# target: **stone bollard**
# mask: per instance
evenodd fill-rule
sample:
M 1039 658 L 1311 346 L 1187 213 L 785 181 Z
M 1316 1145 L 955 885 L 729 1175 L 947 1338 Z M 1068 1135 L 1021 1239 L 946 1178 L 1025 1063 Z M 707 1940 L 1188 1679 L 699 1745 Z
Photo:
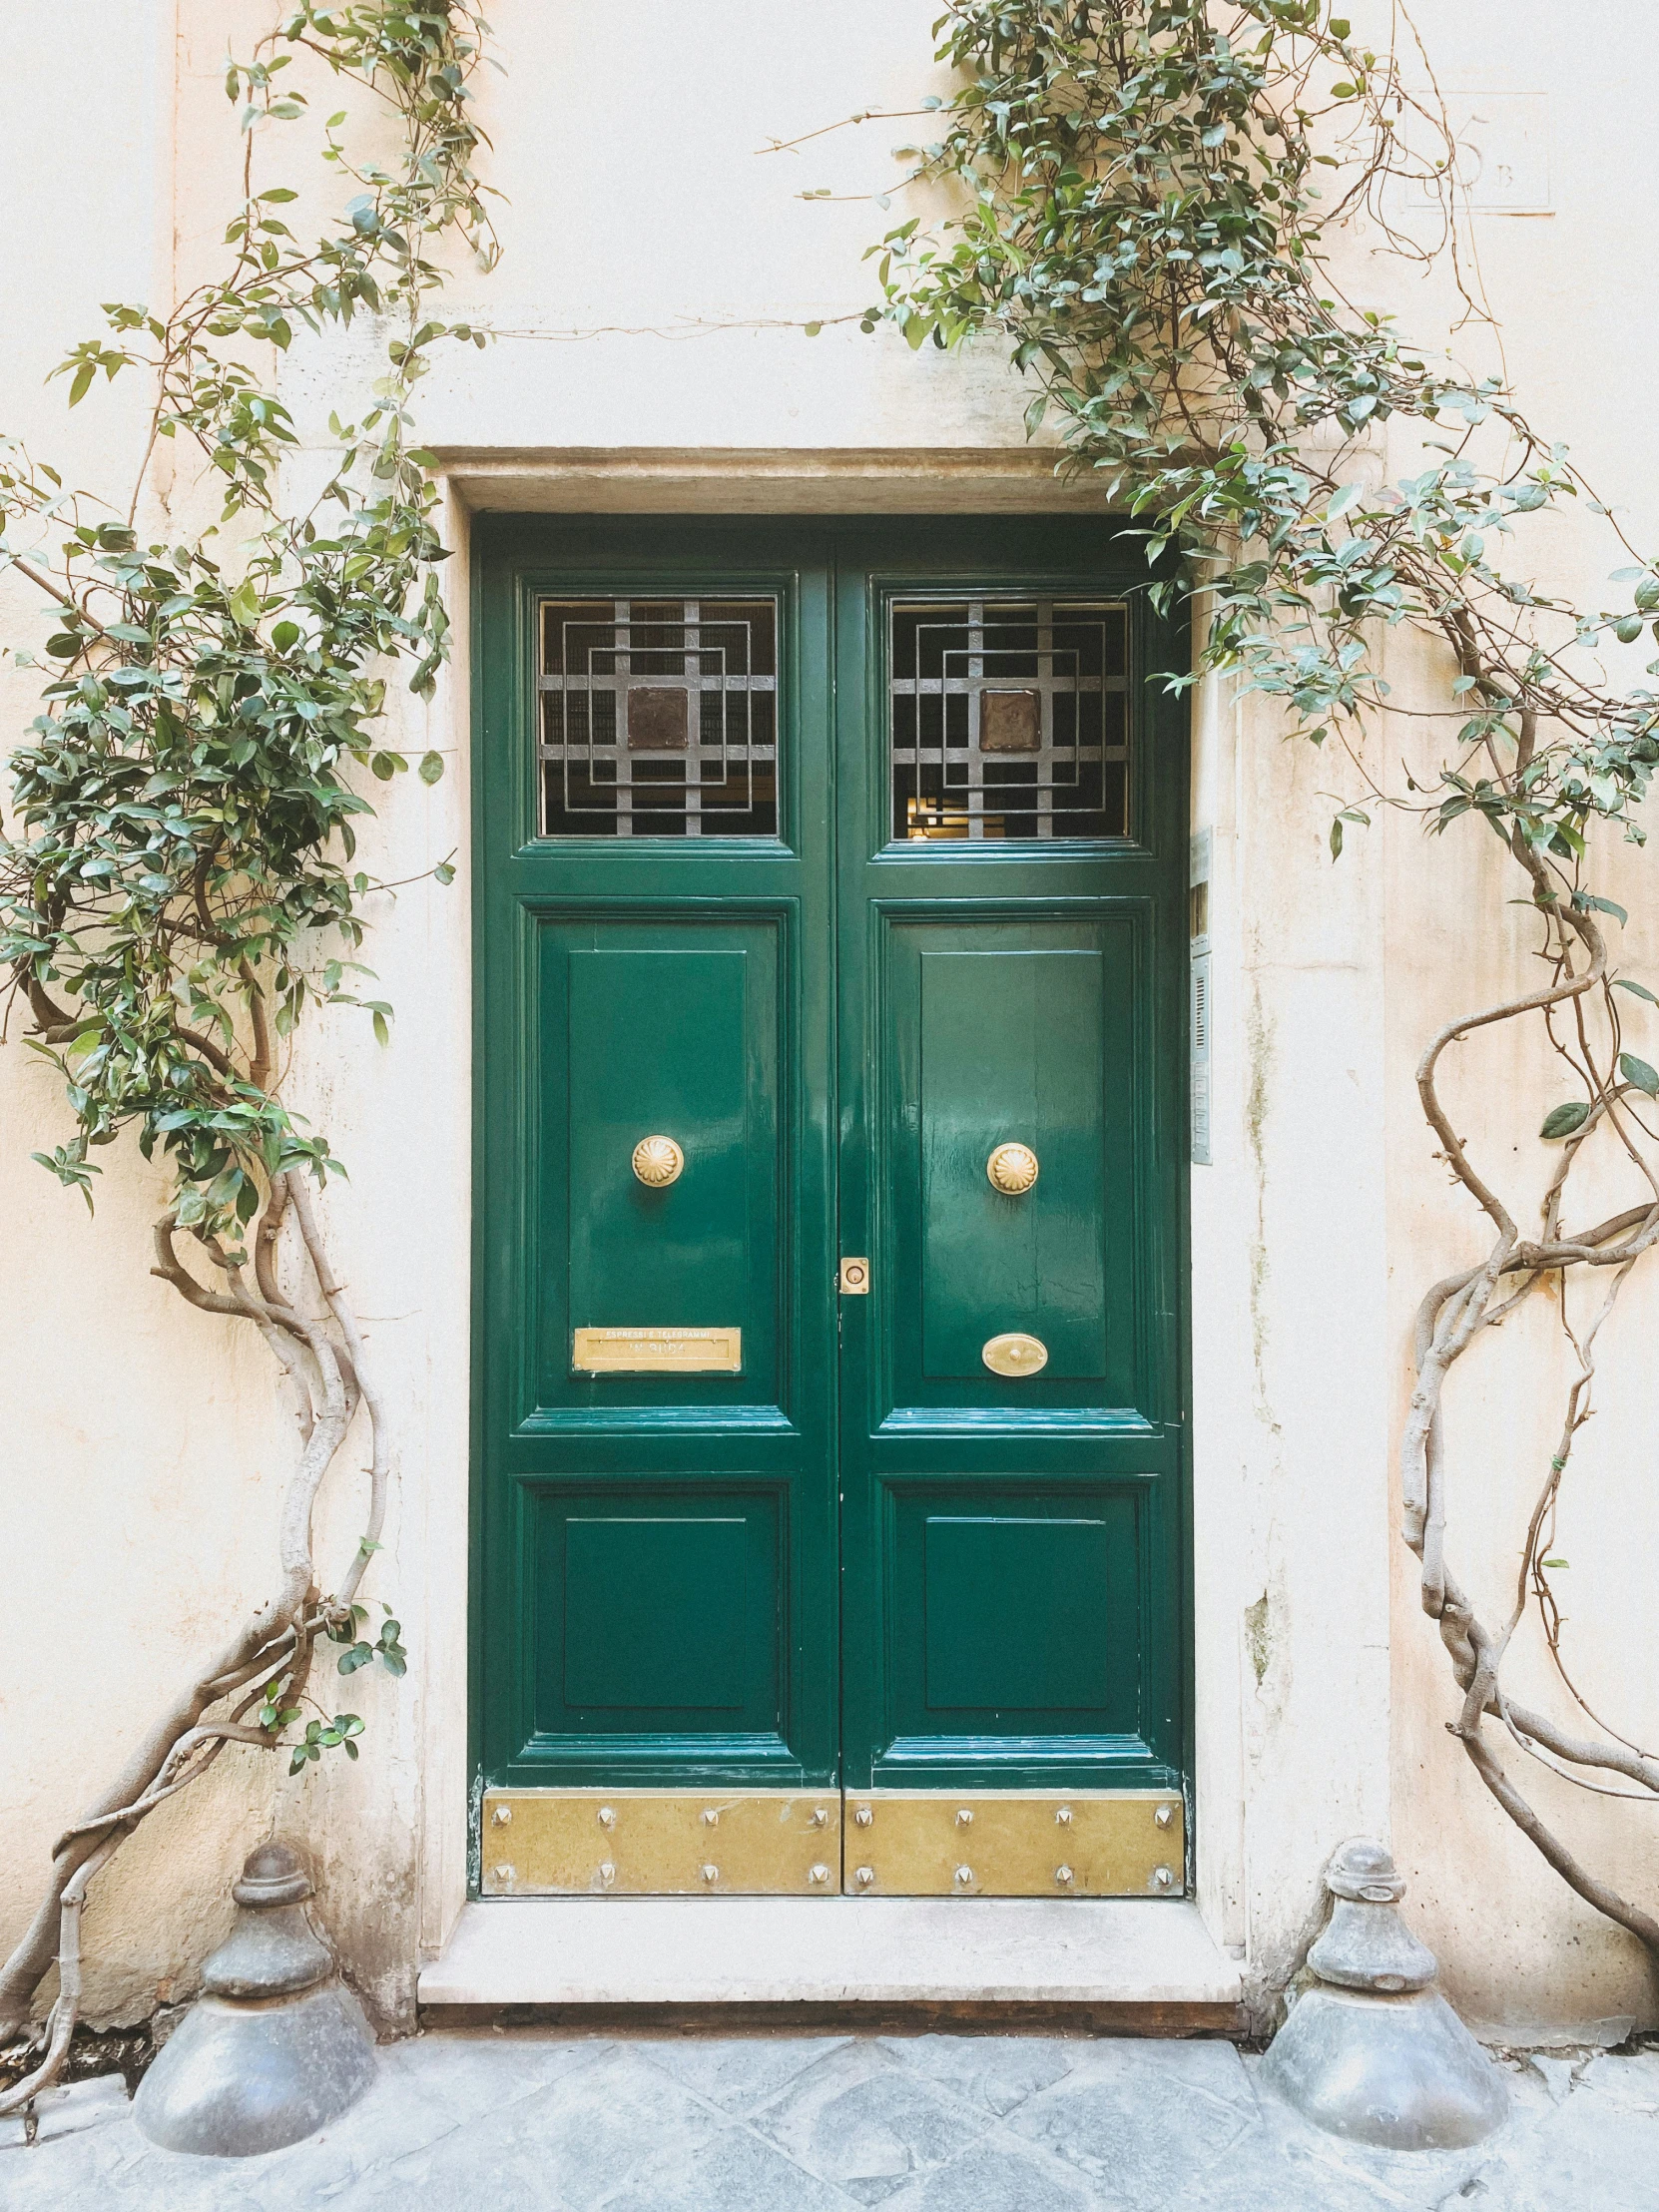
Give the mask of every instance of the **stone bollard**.
M 1342 2136 L 1390 2149 L 1421 2150 L 1463 2147 L 1481 2140 L 1507 2116 L 1508 2094 L 1501 2073 L 1441 1995 L 1429 1987 L 1437 1971 L 1435 1955 L 1408 1931 L 1396 1909 L 1405 1889 L 1387 1852 L 1375 1841 L 1355 1838 L 1341 1847 L 1326 1870 L 1325 1883 L 1335 1901 L 1329 1926 L 1310 1950 L 1308 1962 L 1319 1983 L 1296 2001 L 1264 2060 L 1263 2076 L 1288 2102 L 1323 2128 Z
M 150 2140 L 175 2151 L 236 2158 L 271 2151 L 305 2138 L 353 2103 L 374 2076 L 374 2038 L 357 1999 L 339 1978 L 333 1954 L 317 1936 L 304 1907 L 314 1888 L 294 1849 L 276 1840 L 252 1852 L 232 1893 L 240 1909 L 232 1933 L 203 1964 L 204 1990 L 146 2073 L 135 2098 L 134 2118 Z

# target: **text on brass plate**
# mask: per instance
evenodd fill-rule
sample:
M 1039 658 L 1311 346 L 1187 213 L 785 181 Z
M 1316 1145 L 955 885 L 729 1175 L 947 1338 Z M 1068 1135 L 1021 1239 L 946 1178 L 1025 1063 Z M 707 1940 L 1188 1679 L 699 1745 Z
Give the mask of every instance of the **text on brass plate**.
M 740 1328 L 645 1327 L 577 1328 L 573 1335 L 572 1368 L 581 1373 L 715 1372 L 737 1374 L 742 1372 L 742 1333 Z

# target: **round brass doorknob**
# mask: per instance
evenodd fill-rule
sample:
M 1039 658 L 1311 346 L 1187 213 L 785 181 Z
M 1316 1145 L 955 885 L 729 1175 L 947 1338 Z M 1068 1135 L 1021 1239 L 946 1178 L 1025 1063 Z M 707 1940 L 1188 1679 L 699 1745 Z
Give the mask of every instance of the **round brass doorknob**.
M 989 1156 L 986 1173 L 993 1187 L 1005 1195 L 1017 1196 L 1029 1191 L 1038 1179 L 1039 1163 L 1034 1151 L 1024 1143 L 1010 1142 L 997 1146 Z
M 652 1135 L 641 1140 L 634 1149 L 632 1156 L 633 1172 L 641 1183 L 652 1189 L 666 1188 L 678 1179 L 684 1169 L 684 1154 L 678 1143 L 664 1135 Z

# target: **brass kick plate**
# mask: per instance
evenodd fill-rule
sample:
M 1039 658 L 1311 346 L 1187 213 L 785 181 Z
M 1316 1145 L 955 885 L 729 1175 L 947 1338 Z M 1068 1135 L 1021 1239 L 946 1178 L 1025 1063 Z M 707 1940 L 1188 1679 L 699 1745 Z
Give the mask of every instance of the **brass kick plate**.
M 1181 1896 L 1185 1888 L 1183 1805 L 1179 1796 L 1164 1792 L 960 1794 L 847 1793 L 844 1817 L 844 1891 L 853 1896 L 1110 1897 Z
M 576 1328 L 573 1339 L 572 1368 L 579 1373 L 715 1372 L 737 1374 L 742 1372 L 741 1328 L 646 1327 L 632 1328 Z
M 481 1886 L 484 1897 L 544 1895 L 774 1895 L 834 1896 L 841 1890 L 840 1793 L 833 1789 L 814 1794 L 771 1792 L 716 1794 L 543 1789 L 487 1792 L 483 1799 Z

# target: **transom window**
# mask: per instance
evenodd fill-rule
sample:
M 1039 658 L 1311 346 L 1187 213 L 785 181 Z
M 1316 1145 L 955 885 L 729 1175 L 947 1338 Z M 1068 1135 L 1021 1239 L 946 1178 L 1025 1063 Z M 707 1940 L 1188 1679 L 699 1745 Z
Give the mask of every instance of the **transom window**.
M 889 669 L 892 834 L 896 840 L 957 839 L 972 841 L 1121 837 L 1128 834 L 1127 609 L 1121 604 L 1067 600 L 970 598 L 892 606 Z
M 775 600 L 623 599 L 542 602 L 540 762 L 543 835 L 634 836 L 777 835 L 777 604 Z

